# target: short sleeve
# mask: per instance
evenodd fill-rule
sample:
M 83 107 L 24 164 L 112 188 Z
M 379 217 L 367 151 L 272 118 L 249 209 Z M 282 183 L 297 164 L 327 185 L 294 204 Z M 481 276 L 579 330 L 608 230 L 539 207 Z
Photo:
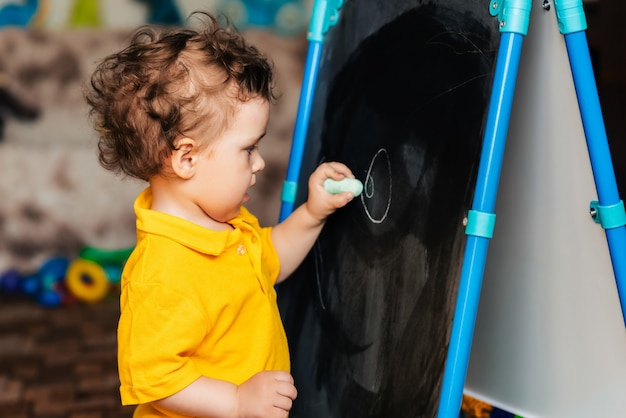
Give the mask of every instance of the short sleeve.
M 130 284 L 124 288 L 121 299 L 122 309 L 118 329 L 118 359 L 121 384 L 120 390 L 123 404 L 146 403 L 172 395 L 202 376 L 189 356 L 199 344 L 207 331 L 208 322 L 198 307 L 181 294 L 161 284 Z

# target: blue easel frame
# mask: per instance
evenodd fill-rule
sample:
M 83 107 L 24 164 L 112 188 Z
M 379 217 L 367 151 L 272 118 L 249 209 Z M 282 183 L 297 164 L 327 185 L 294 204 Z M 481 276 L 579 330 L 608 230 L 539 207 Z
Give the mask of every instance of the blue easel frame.
M 527 33 L 531 9 L 531 0 L 492 0 L 489 5 L 491 14 L 498 17 L 501 35 L 477 181 L 472 208 L 468 214 L 466 232 L 467 238 L 438 411 L 438 418 L 457 418 L 460 411 L 487 252 L 488 243 L 493 234 L 495 219 L 494 210 L 520 57 L 523 40 Z M 590 202 L 591 217 L 605 229 L 624 320 L 626 321 L 626 215 L 623 202 L 619 198 L 616 181 L 585 32 L 587 26 L 582 0 L 553 0 L 560 32 L 564 35 L 599 201 Z M 548 2 L 543 7 L 550 7 Z
M 324 37 L 330 28 L 335 25 L 339 17 L 339 10 L 343 5 L 343 0 L 315 0 L 312 11 L 311 20 L 307 37 L 308 47 L 304 73 L 295 125 L 286 177 L 281 194 L 281 205 L 279 217 L 279 222 L 285 219 L 293 212 L 294 204 L 296 198 L 299 178 L 306 139 L 317 79 Z

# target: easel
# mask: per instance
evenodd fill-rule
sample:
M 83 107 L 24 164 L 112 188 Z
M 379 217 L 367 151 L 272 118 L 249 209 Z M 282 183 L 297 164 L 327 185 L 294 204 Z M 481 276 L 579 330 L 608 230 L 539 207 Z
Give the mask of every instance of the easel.
M 489 2 L 490 13 L 498 18 L 502 35 L 499 51 L 473 206 L 467 217 L 466 233 L 468 237 L 464 259 L 438 414 L 439 418 L 458 418 L 462 398 L 486 258 L 487 246 L 493 235 L 495 220 L 494 210 L 519 63 L 523 38 L 527 33 L 530 18 L 531 0 L 503 0 Z M 626 293 L 626 219 L 623 203 L 619 198 L 585 34 L 586 23 L 581 0 L 553 0 L 553 4 L 543 1 L 543 8 L 552 8 L 556 11 L 560 32 L 565 36 L 572 73 L 575 84 L 599 201 L 591 203 L 589 209 L 595 221 L 605 229 L 622 309 L 622 317 L 626 318 L 624 310 Z M 308 36 L 309 45 L 287 176 L 283 189 L 280 221 L 291 213 L 296 196 L 298 179 L 321 53 L 323 37 L 330 27 L 336 23 L 343 0 L 316 0 Z
M 520 60 L 522 39 L 527 34 L 531 8 L 531 0 L 502 0 L 501 2 L 493 1 L 489 4 L 491 15 L 499 17 L 501 38 L 476 188 L 472 210 L 468 214 L 466 227 L 467 241 L 445 371 L 438 413 L 439 418 L 458 418 L 462 398 L 486 258 L 488 242 L 492 238 L 495 221 L 494 210 L 513 98 L 513 94 Z M 619 198 L 585 33 L 586 22 L 581 0 L 547 0 L 542 3 L 545 9 L 553 7 L 556 13 L 560 32 L 564 35 L 594 178 L 599 201 L 590 203 L 590 214 L 605 230 L 622 310 L 622 317 L 626 320 L 626 228 L 626 219 L 623 202 Z

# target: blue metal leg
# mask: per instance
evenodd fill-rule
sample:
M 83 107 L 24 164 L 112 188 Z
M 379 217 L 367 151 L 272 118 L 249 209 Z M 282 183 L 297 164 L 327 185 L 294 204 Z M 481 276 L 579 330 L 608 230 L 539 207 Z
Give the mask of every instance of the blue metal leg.
M 623 202 L 619 199 L 617 187 L 585 33 L 586 24 L 581 0 L 554 0 L 560 29 L 564 34 L 587 142 L 599 200 L 593 208 L 603 213 L 601 222 L 605 228 L 625 321 L 626 273 L 626 216 Z M 466 231 L 468 235 L 446 365 L 438 414 L 438 418 L 456 418 L 459 414 L 474 328 L 488 243 L 492 231 L 482 226 L 468 225 Z M 473 210 L 469 213 L 479 222 L 489 218 L 494 207 L 511 107 L 521 48 L 521 38 L 525 31 L 520 29 L 519 34 L 503 33 L 501 41 L 484 142 L 473 205 Z M 494 0 L 491 4 L 493 14 L 498 13 L 502 27 L 507 21 L 506 16 L 512 17 L 516 15 L 508 6 L 518 7 L 525 10 L 527 6 L 522 0 L 498 2 Z M 493 218 L 488 222 L 482 222 L 493 228 Z M 520 28 L 527 23 L 519 23 Z
M 626 323 L 626 228 L 623 221 L 623 206 L 619 206 L 621 202 L 619 195 L 600 104 L 585 32 L 581 31 L 564 35 L 585 134 L 600 207 L 610 208 L 617 207 L 620 212 L 615 216 L 621 216 L 621 220 L 616 221 L 614 225 L 605 229 L 624 319 Z
M 296 196 L 302 160 L 317 78 L 324 36 L 332 26 L 336 24 L 339 18 L 339 10 L 343 5 L 343 0 L 315 0 L 314 4 L 307 38 L 309 42 L 305 70 L 294 131 L 286 179 L 284 183 L 281 198 L 282 202 L 279 217 L 280 222 L 289 216 L 293 210 Z
M 481 231 L 478 227 L 475 234 L 468 234 L 448 352 L 438 412 L 438 418 L 457 418 L 460 410 L 476 316 L 489 239 L 492 231 Z M 494 209 L 511 110 L 523 39 L 522 35 L 515 33 L 503 33 L 501 37 L 490 104 L 472 211 L 480 218 L 490 217 Z
M 288 167 L 281 200 L 282 200 L 279 221 L 284 220 L 293 210 L 298 180 L 300 172 L 307 132 L 313 101 L 314 92 L 319 68 L 319 62 L 321 57 L 322 43 L 318 41 L 309 41 L 305 70 L 292 142 Z

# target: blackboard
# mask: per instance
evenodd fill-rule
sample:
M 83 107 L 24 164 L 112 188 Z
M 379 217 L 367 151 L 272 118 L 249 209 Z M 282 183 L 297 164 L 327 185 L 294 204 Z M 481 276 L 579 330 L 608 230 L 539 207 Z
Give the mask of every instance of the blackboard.
M 308 175 L 322 161 L 337 160 L 346 163 L 364 184 L 363 195 L 329 218 L 313 251 L 293 276 L 278 288 L 279 303 L 291 348 L 292 370 L 299 393 L 290 417 L 299 418 L 435 417 L 437 408 L 465 240 L 463 219 L 471 205 L 498 44 L 497 20 L 489 15 L 488 2 L 461 0 L 424 2 L 355 0 L 344 3 L 339 22 L 326 36 L 305 151 L 298 200 L 304 202 Z

